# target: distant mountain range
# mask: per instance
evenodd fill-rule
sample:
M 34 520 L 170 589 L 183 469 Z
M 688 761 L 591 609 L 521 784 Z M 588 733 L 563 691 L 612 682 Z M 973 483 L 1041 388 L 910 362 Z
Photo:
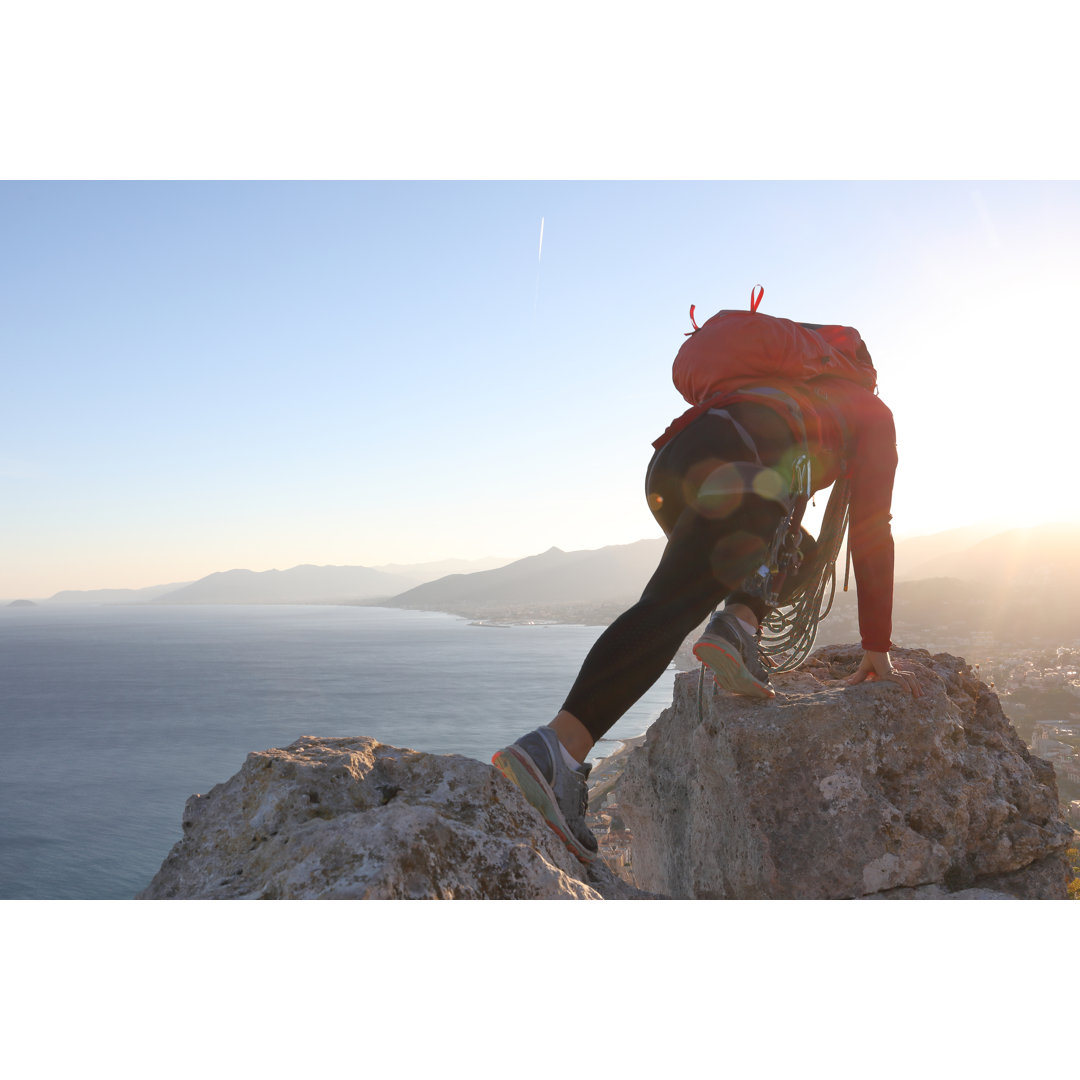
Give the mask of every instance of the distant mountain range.
M 496 557 L 484 557 L 486 558 L 468 560 L 460 559 L 449 559 L 417 564 L 386 564 L 371 568 L 388 574 L 404 576 L 418 583 L 430 581 L 451 574 L 481 572 L 507 565 L 515 560 Z
M 660 538 L 593 550 L 563 551 L 557 548 L 513 562 L 496 559 L 372 567 L 299 566 L 283 571 L 234 570 L 212 574 L 195 582 L 133 590 L 66 591 L 46 603 L 268 604 L 283 603 L 358 603 L 449 612 L 473 617 L 542 618 L 560 621 L 608 622 L 639 595 L 662 555 L 664 541 Z M 1080 637 L 1080 525 L 1051 525 L 993 533 L 983 526 L 900 540 L 896 545 L 896 621 L 910 643 L 929 626 L 947 626 L 958 635 L 985 628 L 999 635 L 1032 635 L 1043 629 L 1049 635 Z M 854 615 L 854 586 L 851 594 L 838 596 L 832 627 L 850 641 Z
M 48 599 L 47 603 L 68 604 L 110 604 L 143 603 L 155 600 L 161 596 L 184 587 L 190 583 L 183 582 L 132 589 L 63 590 Z
M 541 554 L 516 561 L 504 567 L 477 573 L 452 575 L 419 586 L 386 601 L 387 606 L 459 612 L 471 614 L 532 605 L 595 604 L 636 598 L 655 569 L 664 547 L 662 538 L 596 549 L 565 552 L 555 546 Z
M 895 638 L 900 644 L 949 650 L 966 647 L 974 632 L 990 632 L 1000 644 L 1066 643 L 1080 638 L 1080 525 L 1052 525 L 987 534 L 986 527 L 954 530 L 933 536 L 906 539 L 896 542 Z M 381 602 L 386 606 L 423 608 L 479 617 L 545 618 L 581 622 L 581 609 L 591 607 L 587 621 L 608 622 L 640 594 L 663 552 L 663 539 L 590 551 L 563 552 L 556 548 L 490 572 L 445 577 Z M 855 581 L 847 594 L 842 593 L 843 565 L 839 565 L 835 612 L 823 626 L 819 643 L 858 641 Z
M 974 537 L 966 529 L 896 543 L 896 584 L 894 594 L 894 640 L 901 645 L 955 651 L 966 647 L 973 634 L 991 634 L 996 646 L 1060 645 L 1080 641 L 1080 525 L 1046 525 Z M 818 643 L 857 641 L 857 596 L 853 582 L 849 594 L 838 593 L 833 613 L 822 625 Z
M 49 598 L 44 604 L 121 604 L 155 602 L 169 604 L 347 603 L 390 597 L 423 583 L 457 571 L 482 571 L 504 565 L 511 560 L 488 557 L 476 560 L 455 559 L 415 564 L 395 564 L 377 567 L 300 565 L 284 571 L 275 569 L 258 572 L 244 569 L 216 572 L 194 582 L 183 582 L 132 589 L 64 590 Z
M 275 569 L 258 572 L 242 569 L 213 573 L 185 587 L 157 597 L 155 602 L 162 604 L 240 604 L 337 603 L 383 596 L 391 596 L 414 583 L 416 579 L 359 566 L 324 566 L 302 565 L 283 571 Z
M 896 580 L 906 580 L 938 576 L 939 565 L 961 554 L 974 545 L 1006 531 L 1000 528 L 984 525 L 974 525 L 941 532 L 896 540 Z
M 1028 528 L 1007 530 L 988 536 L 962 537 L 967 530 L 957 530 L 934 537 L 912 539 L 897 544 L 897 580 L 950 577 L 979 582 L 991 589 L 997 583 L 1037 585 L 1047 583 L 1080 583 L 1080 525 L 1051 524 Z

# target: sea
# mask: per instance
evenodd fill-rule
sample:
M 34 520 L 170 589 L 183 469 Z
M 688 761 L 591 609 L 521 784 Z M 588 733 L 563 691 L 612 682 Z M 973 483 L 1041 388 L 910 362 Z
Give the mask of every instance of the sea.
M 180 834 L 184 802 L 234 775 L 251 751 L 287 745 L 302 735 L 371 736 L 389 744 L 440 754 L 461 754 L 487 762 L 496 750 L 554 717 L 601 627 L 557 624 L 496 625 L 445 614 L 359 606 L 177 606 L 141 605 L 0 608 L 0 900 L 127 900 L 146 887 Z M 593 749 L 592 761 L 615 751 L 621 740 L 639 736 L 671 701 L 674 672 L 671 668 Z

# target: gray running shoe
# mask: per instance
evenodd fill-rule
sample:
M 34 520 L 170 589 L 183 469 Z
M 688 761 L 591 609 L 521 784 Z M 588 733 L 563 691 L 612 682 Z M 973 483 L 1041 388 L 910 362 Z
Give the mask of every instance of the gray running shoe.
M 756 640 L 744 629 L 735 616 L 721 611 L 711 621 L 701 637 L 693 647 L 693 654 L 710 670 L 718 686 L 735 693 L 760 698 L 771 698 L 776 695 L 769 685 L 769 676 L 760 659 Z
M 585 818 L 588 803 L 587 780 L 591 767 L 587 763 L 573 770 L 564 761 L 555 732 L 550 727 L 541 727 L 527 734 L 510 746 L 495 753 L 491 763 L 521 790 L 528 802 L 539 811 L 548 825 L 583 864 L 591 863 L 597 855 L 599 843 L 586 825 Z

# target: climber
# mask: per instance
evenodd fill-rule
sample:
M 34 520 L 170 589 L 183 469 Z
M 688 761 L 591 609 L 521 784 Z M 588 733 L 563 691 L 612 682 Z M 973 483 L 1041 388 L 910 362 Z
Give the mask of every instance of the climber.
M 519 787 L 579 861 L 593 861 L 599 845 L 586 824 L 588 755 L 593 746 L 665 671 L 685 638 L 723 603 L 693 648 L 723 689 L 761 699 L 775 697 L 758 645 L 760 626 L 777 599 L 764 565 L 771 544 L 791 526 L 798 484 L 819 492 L 845 474 L 850 482 L 850 549 L 855 573 L 863 658 L 846 683 L 891 682 L 918 697 L 922 692 L 914 675 L 891 662 L 893 555 L 890 508 L 897 457 L 892 413 L 873 392 L 877 377 L 860 337 L 849 328 L 794 323 L 757 314 L 753 295 L 751 312 L 721 312 L 695 331 L 676 357 L 675 381 L 693 406 L 657 440 L 645 479 L 647 503 L 668 539 L 660 562 L 638 601 L 611 624 L 592 646 L 560 711 L 547 726 L 532 731 L 492 756 L 492 763 Z M 765 351 L 765 378 L 753 371 L 733 373 L 729 362 L 747 340 Z

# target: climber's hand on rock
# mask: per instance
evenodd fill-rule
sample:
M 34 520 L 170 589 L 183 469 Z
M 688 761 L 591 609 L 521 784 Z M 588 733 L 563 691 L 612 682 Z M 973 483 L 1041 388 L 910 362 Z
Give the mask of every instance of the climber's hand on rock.
M 917 698 L 923 695 L 922 689 L 915 675 L 911 671 L 901 670 L 894 665 L 888 652 L 877 652 L 867 650 L 855 674 L 846 679 L 847 685 L 855 685 L 864 681 L 888 681 L 897 683 Z

